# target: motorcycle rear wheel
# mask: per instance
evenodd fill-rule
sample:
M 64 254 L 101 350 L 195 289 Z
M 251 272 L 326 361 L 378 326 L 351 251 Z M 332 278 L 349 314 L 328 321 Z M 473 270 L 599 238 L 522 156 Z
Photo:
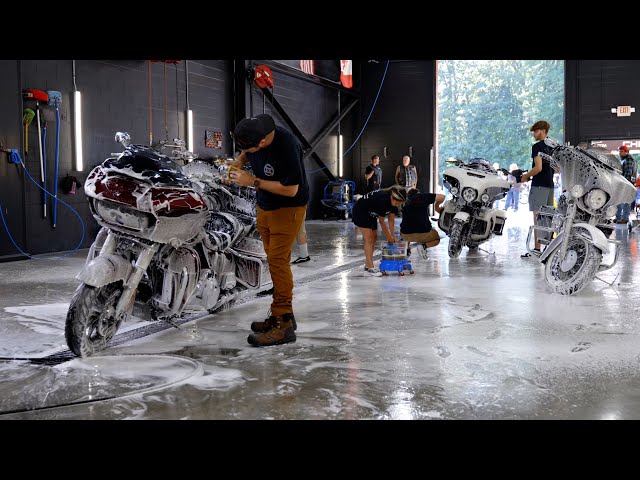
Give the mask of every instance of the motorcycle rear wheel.
M 560 245 L 554 250 L 546 261 L 545 270 L 545 279 L 554 292 L 563 295 L 571 295 L 577 293 L 581 290 L 593 280 L 597 272 L 602 259 L 602 252 L 592 244 L 581 237 L 573 235 L 569 240 L 567 251 L 564 263 L 560 255 Z
M 82 283 L 77 289 L 71 301 L 67 315 L 65 327 L 65 339 L 70 350 L 77 356 L 86 357 L 104 349 L 115 334 L 122 323 L 122 319 L 118 320 L 114 316 L 116 306 L 123 291 L 122 282 L 116 282 L 100 287 L 93 287 Z

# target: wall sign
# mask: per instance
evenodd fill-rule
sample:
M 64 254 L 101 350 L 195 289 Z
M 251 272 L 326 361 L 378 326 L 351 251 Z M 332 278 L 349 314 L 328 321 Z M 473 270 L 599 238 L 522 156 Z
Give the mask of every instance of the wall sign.
M 640 153 L 640 139 L 625 139 L 617 139 L 597 140 L 593 140 L 588 143 L 592 146 L 603 148 L 609 150 L 611 154 L 618 155 L 618 148 L 623 145 L 625 145 L 630 149 L 629 152 L 631 154 L 636 154 Z
M 623 116 L 630 116 L 632 115 L 630 114 L 635 112 L 635 108 L 630 106 L 619 106 L 616 108 L 612 108 L 611 111 L 612 113 L 616 113 L 618 117 Z
M 210 148 L 222 149 L 222 142 L 223 136 L 222 132 L 205 131 L 205 147 Z

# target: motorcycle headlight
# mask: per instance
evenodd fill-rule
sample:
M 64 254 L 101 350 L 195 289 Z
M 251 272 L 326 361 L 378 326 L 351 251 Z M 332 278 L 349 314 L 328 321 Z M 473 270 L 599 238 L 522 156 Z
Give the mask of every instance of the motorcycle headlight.
M 579 198 L 583 196 L 584 194 L 584 187 L 581 185 L 577 184 L 572 187 L 570 191 L 571 195 L 575 198 Z
M 486 193 L 484 193 L 481 197 L 482 202 L 486 202 L 485 203 L 489 201 L 489 195 Z
M 468 187 L 464 189 L 463 188 L 462 195 L 463 199 L 467 202 L 471 202 L 475 200 L 477 196 L 477 191 L 472 188 Z
M 457 189 L 459 188 L 453 187 L 450 190 L 451 194 L 456 195 L 457 195 L 459 190 Z
M 585 203 L 590 209 L 597 210 L 601 208 L 606 204 L 607 200 L 607 194 L 603 190 L 595 188 L 589 191 L 585 198 Z
M 617 206 L 615 205 L 610 205 L 610 206 L 606 208 L 605 213 L 608 217 L 613 217 L 617 212 Z

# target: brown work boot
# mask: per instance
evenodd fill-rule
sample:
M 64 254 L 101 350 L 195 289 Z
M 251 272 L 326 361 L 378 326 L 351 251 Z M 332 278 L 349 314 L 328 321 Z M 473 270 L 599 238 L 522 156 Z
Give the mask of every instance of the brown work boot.
M 270 315 L 268 318 L 263 321 L 256 321 L 252 322 L 250 327 L 252 331 L 259 333 L 264 333 L 271 329 L 272 322 L 275 317 Z M 297 326 L 295 318 L 292 312 L 290 315 L 292 320 L 294 330 L 297 330 Z
M 294 319 L 292 313 L 286 313 L 282 315 L 269 317 L 264 323 L 268 322 L 271 328 L 267 332 L 249 334 L 248 339 L 248 343 L 254 346 L 269 346 L 295 342 L 296 340 L 296 336 L 294 330 Z

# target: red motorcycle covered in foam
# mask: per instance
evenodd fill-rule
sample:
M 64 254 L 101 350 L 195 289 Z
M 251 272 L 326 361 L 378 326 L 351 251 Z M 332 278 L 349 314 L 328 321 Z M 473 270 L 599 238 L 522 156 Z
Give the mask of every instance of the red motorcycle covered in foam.
M 132 315 L 145 320 L 171 320 L 188 312 L 216 311 L 229 305 L 239 298 L 270 288 L 272 284 L 262 243 L 255 227 L 255 189 L 227 184 L 224 165 L 218 166 L 198 160 L 179 143 L 171 158 L 161 152 L 167 145 L 154 148 L 130 143 L 128 134 L 118 132 L 115 139 L 125 145 L 125 151 L 106 160 L 91 171 L 85 183 L 85 189 L 93 216 L 102 227 L 90 249 L 85 266 L 76 278 L 82 282 L 73 296 L 66 319 L 65 335 L 68 346 L 77 356 L 87 356 L 105 348 L 123 323 Z M 178 164 L 180 160 L 188 162 L 182 167 Z

